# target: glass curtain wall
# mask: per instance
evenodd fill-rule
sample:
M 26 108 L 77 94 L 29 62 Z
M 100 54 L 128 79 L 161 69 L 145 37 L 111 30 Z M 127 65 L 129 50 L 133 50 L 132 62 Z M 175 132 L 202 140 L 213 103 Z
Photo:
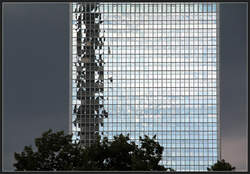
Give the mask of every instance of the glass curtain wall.
M 129 134 L 133 141 L 139 142 L 139 137 L 145 134 L 151 136 L 156 135 L 157 139 L 164 148 L 163 157 L 161 163 L 178 171 L 206 171 L 208 167 L 217 161 L 220 157 L 219 128 L 219 89 L 218 24 L 219 20 L 218 12 L 219 8 L 217 3 L 106 3 L 72 3 L 72 10 L 72 91 L 72 115 L 71 119 L 73 139 L 85 145 L 91 145 L 96 139 L 97 135 L 105 136 L 110 139 L 119 134 Z

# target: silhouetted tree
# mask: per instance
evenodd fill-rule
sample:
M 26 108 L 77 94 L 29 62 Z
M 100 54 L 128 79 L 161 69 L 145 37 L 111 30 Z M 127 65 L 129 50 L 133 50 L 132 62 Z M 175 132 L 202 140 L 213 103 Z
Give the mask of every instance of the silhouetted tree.
M 208 171 L 231 171 L 235 170 L 235 166 L 234 168 L 230 163 L 226 162 L 225 161 L 223 158 L 222 160 L 218 160 L 216 164 L 215 162 L 215 164 L 210 167 L 212 168 L 207 168 Z
M 35 138 L 35 145 L 38 151 L 34 152 L 31 146 L 25 146 L 24 151 L 19 154 L 15 152 L 14 156 L 17 163 L 13 164 L 17 171 L 30 170 L 46 171 L 49 170 L 71 170 L 75 168 L 78 164 L 78 160 L 80 160 L 79 151 L 80 153 L 80 147 L 77 143 L 73 144 L 71 135 L 64 135 L 63 131 L 52 133 L 52 130 L 46 131 L 48 132 L 43 133 L 41 138 Z
M 38 151 L 34 151 L 31 146 L 25 146 L 23 152 L 14 154 L 16 162 L 14 165 L 17 171 L 51 171 L 69 170 L 67 171 L 76 170 L 110 170 L 123 171 L 144 170 L 148 171 L 152 170 L 165 171 L 170 169 L 158 164 L 162 157 L 163 148 L 156 140 L 156 136 L 151 138 L 145 135 L 144 138 L 140 137 L 140 144 L 138 145 L 134 142 L 130 140 L 129 135 L 123 136 L 125 135 L 114 136 L 114 140 L 108 140 L 107 136 L 102 139 L 98 138 L 97 142 L 89 146 L 85 147 L 78 143 L 72 143 L 72 135 L 64 135 L 63 131 L 54 133 L 50 130 L 42 134 L 42 137 L 35 139 L 35 145 Z

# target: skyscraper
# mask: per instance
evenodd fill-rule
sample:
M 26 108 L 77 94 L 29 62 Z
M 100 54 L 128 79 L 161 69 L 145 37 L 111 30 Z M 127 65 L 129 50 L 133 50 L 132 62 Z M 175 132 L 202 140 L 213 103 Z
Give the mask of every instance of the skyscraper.
M 163 158 L 161 163 L 178 171 L 202 171 L 217 161 L 220 157 L 219 104 L 219 5 L 215 3 L 150 3 L 146 2 L 138 3 L 113 3 L 105 2 L 103 3 L 72 3 L 70 10 L 72 24 L 71 29 L 72 48 L 70 71 L 72 79 L 70 86 L 72 90 L 70 117 L 70 129 L 74 135 L 73 139 L 79 141 L 84 145 L 91 145 L 96 139 L 98 135 L 112 139 L 114 135 L 129 133 L 131 139 L 138 143 L 139 136 L 147 135 L 152 136 L 156 134 L 157 140 L 164 148 Z

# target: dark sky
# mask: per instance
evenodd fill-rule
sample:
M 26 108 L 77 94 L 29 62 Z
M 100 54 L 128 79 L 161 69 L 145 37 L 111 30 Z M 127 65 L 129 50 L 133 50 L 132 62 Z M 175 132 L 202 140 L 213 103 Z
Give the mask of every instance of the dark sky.
M 49 129 L 68 131 L 69 77 L 68 71 L 69 53 L 69 9 L 67 3 L 9 3 L 4 5 L 3 12 L 3 51 L 4 51 L 3 64 L 3 163 L 5 171 L 13 170 L 13 153 L 22 151 L 25 145 L 34 145 L 33 141 L 35 137 L 39 137 L 41 133 Z M 221 31 L 221 123 L 222 147 L 222 157 L 233 164 L 239 170 L 246 170 L 247 146 L 247 80 L 247 61 L 246 57 L 247 29 L 247 22 L 246 4 L 231 3 L 221 5 L 220 27 Z
M 247 103 L 248 97 L 248 85 L 247 81 L 248 79 L 247 68 L 248 64 L 247 59 L 247 19 L 247 7 L 245 4 L 235 3 L 227 3 L 221 5 L 220 22 L 221 22 L 220 26 L 221 58 L 221 83 L 220 81 L 221 89 L 221 120 L 222 152 L 222 157 L 234 164 L 239 170 L 246 170 L 247 166 L 247 121 L 247 113 L 248 107 Z

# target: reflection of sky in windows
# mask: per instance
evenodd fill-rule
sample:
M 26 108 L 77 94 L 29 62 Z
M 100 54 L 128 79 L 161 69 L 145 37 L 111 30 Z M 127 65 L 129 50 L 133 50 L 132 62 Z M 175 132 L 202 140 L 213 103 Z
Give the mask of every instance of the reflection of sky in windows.
M 104 120 L 104 127 L 99 129 L 104 130 L 104 135 L 112 139 L 114 135 L 130 133 L 131 139 L 138 141 L 139 137 L 145 134 L 152 136 L 156 133 L 158 141 L 165 147 L 162 163 L 177 170 L 205 170 L 218 159 L 217 142 L 217 117 L 218 113 L 217 106 L 217 70 L 216 4 L 186 3 L 133 3 L 129 4 L 109 3 L 102 3 L 100 7 L 103 22 L 101 29 L 106 40 L 103 48 L 105 65 L 104 79 L 112 77 L 114 82 L 104 81 L 104 95 L 106 99 L 104 105 L 110 116 Z M 73 46 L 73 55 L 77 48 Z

